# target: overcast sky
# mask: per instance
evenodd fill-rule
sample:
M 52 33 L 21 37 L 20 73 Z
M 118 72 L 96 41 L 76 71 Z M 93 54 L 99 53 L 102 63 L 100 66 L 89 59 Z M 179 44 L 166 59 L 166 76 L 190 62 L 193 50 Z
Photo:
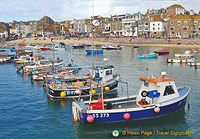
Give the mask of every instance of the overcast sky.
M 186 8 L 186 10 L 194 9 L 197 13 L 199 10 L 200 0 L 94 0 L 94 4 L 92 0 L 0 0 L 0 21 L 5 22 L 10 22 L 14 20 L 20 21 L 39 20 L 46 15 L 50 17 L 55 21 L 61 21 L 69 19 L 80 19 L 89 18 L 93 15 L 101 15 L 105 17 L 110 17 L 110 15 L 128 13 L 132 14 L 141 11 L 139 12 L 145 13 L 147 9 L 153 9 L 165 8 L 171 5 L 175 4 L 179 4 Z M 93 12 L 94 9 L 94 14 Z

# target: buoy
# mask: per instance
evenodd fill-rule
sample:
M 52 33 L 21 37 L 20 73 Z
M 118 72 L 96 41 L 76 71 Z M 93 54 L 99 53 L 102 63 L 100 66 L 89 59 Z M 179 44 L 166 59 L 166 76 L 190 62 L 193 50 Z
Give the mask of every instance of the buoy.
M 64 82 L 63 80 L 62 84 L 66 84 L 65 80 Z
M 52 81 L 48 82 L 51 84 L 54 82 Z
M 74 92 L 78 95 L 80 95 L 81 92 L 80 89 L 78 89 Z
M 90 124 L 91 123 L 94 121 L 94 117 L 92 115 L 88 115 L 90 116 L 87 116 L 87 120 Z
M 60 95 L 63 99 L 66 95 L 66 92 L 61 92 Z
M 155 107 L 154 110 L 154 112 L 159 113 L 160 112 L 160 108 L 159 107 Z
M 93 95 L 96 94 L 96 90 L 92 90 L 92 93 Z
M 26 68 L 24 68 L 24 71 L 26 71 Z
M 125 113 L 123 116 L 125 120 L 131 119 L 130 118 L 130 114 L 129 113 Z
M 109 91 L 110 89 L 110 87 L 105 87 L 105 91 Z
M 99 102 L 101 105 L 102 101 L 102 98 L 99 98 L 98 100 L 98 104 Z

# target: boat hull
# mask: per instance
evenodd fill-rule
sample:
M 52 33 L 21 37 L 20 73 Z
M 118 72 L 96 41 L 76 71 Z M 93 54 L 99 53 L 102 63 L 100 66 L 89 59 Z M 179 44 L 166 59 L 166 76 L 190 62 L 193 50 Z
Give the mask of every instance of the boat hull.
M 103 54 L 103 50 L 100 49 L 98 50 L 85 50 L 87 54 L 92 54 L 92 51 L 93 51 L 93 54 Z
M 64 98 L 68 98 L 79 97 L 79 94 L 76 94 L 76 92 L 77 88 L 67 89 L 54 89 L 50 87 L 48 87 L 48 89 L 47 93 L 49 97 L 54 98 L 63 98 L 60 95 L 61 92 L 65 92 L 66 93 L 66 97 Z M 113 81 L 115 82 L 111 82 L 111 83 L 106 85 L 105 87 L 107 87 L 107 85 L 110 89 L 111 90 L 115 89 L 115 87 L 116 89 L 118 85 L 118 81 Z M 90 88 L 89 87 L 81 89 L 81 96 L 88 96 L 89 94 Z M 97 94 L 100 94 L 101 92 L 101 87 L 97 87 L 93 88 L 95 89 Z
M 149 55 L 148 54 L 146 55 L 137 55 L 137 59 L 146 59 L 157 58 L 157 54 L 153 54 Z
M 101 112 L 93 113 L 85 113 L 79 114 L 80 120 L 80 121 L 84 123 L 88 123 L 87 118 L 90 114 L 91 115 L 94 117 L 94 121 L 95 123 L 97 122 L 101 123 L 102 122 L 115 122 L 128 121 L 124 119 L 124 115 L 125 113 L 129 113 L 130 115 L 130 119 L 128 120 L 138 120 L 147 119 L 156 118 L 168 115 L 175 112 L 180 110 L 184 108 L 187 100 L 187 97 L 185 97 L 185 98 L 175 103 L 169 105 L 158 107 L 160 108 L 160 112 L 159 113 L 155 113 L 154 111 L 154 107 L 152 108 L 146 109 L 142 108 L 141 110 L 133 111 L 127 111 L 129 110 L 122 112 L 116 112 L 108 113 L 110 112 L 105 113 Z

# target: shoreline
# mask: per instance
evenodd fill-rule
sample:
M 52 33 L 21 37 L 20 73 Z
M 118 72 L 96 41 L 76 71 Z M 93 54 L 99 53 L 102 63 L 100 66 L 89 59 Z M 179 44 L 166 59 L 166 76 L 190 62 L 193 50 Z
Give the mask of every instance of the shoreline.
M 155 47 L 165 47 L 184 48 L 200 48 L 200 39 L 171 39 L 170 42 L 166 39 L 148 39 L 150 40 L 140 39 L 122 38 L 108 38 L 110 39 L 104 38 L 96 38 L 93 40 L 90 38 L 82 38 L 80 39 L 76 38 L 64 39 L 60 37 L 61 38 L 54 38 L 54 40 L 52 42 L 50 38 L 45 39 L 41 38 L 37 40 L 34 39 L 36 38 L 28 38 L 15 40 L 11 41 L 7 41 L 7 43 L 16 43 L 35 44 L 43 44 L 56 43 L 63 42 L 66 44 L 93 44 L 102 45 L 106 44 L 117 45 L 128 46 Z

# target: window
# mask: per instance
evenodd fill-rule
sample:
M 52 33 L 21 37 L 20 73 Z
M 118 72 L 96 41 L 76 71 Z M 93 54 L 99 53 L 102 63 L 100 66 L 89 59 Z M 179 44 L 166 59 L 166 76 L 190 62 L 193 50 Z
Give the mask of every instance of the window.
M 199 27 L 199 32 L 200 30 L 200 25 Z
M 160 30 L 160 27 L 158 27 L 158 30 Z
M 187 30 L 187 26 L 183 26 L 183 30 Z
M 154 30 L 155 30 L 154 26 L 153 29 Z
M 172 25 L 175 23 L 173 22 L 169 23 Z
M 177 37 L 181 36 L 181 33 L 179 32 L 177 32 L 177 35 L 176 33 Z
M 144 80 L 144 85 L 145 87 L 149 87 L 149 82 L 145 81 Z
M 148 22 L 146 22 L 145 25 L 148 25 Z
M 181 21 L 177 21 L 177 24 L 180 25 L 181 23 Z
M 170 30 L 174 30 L 174 29 L 173 25 L 171 28 L 170 26 Z
M 184 21 L 184 24 L 187 24 L 187 21 Z
M 197 25 L 198 23 L 198 21 L 194 21 L 194 25 Z
M 171 95 L 171 94 L 175 94 L 174 90 L 172 85 L 168 85 L 170 86 L 166 86 L 164 93 L 164 96 Z
M 155 24 L 152 25 L 155 26 Z
M 106 75 L 108 75 L 112 74 L 112 70 L 107 70 L 106 73 Z
M 159 26 L 160 26 L 159 22 L 158 25 Z

